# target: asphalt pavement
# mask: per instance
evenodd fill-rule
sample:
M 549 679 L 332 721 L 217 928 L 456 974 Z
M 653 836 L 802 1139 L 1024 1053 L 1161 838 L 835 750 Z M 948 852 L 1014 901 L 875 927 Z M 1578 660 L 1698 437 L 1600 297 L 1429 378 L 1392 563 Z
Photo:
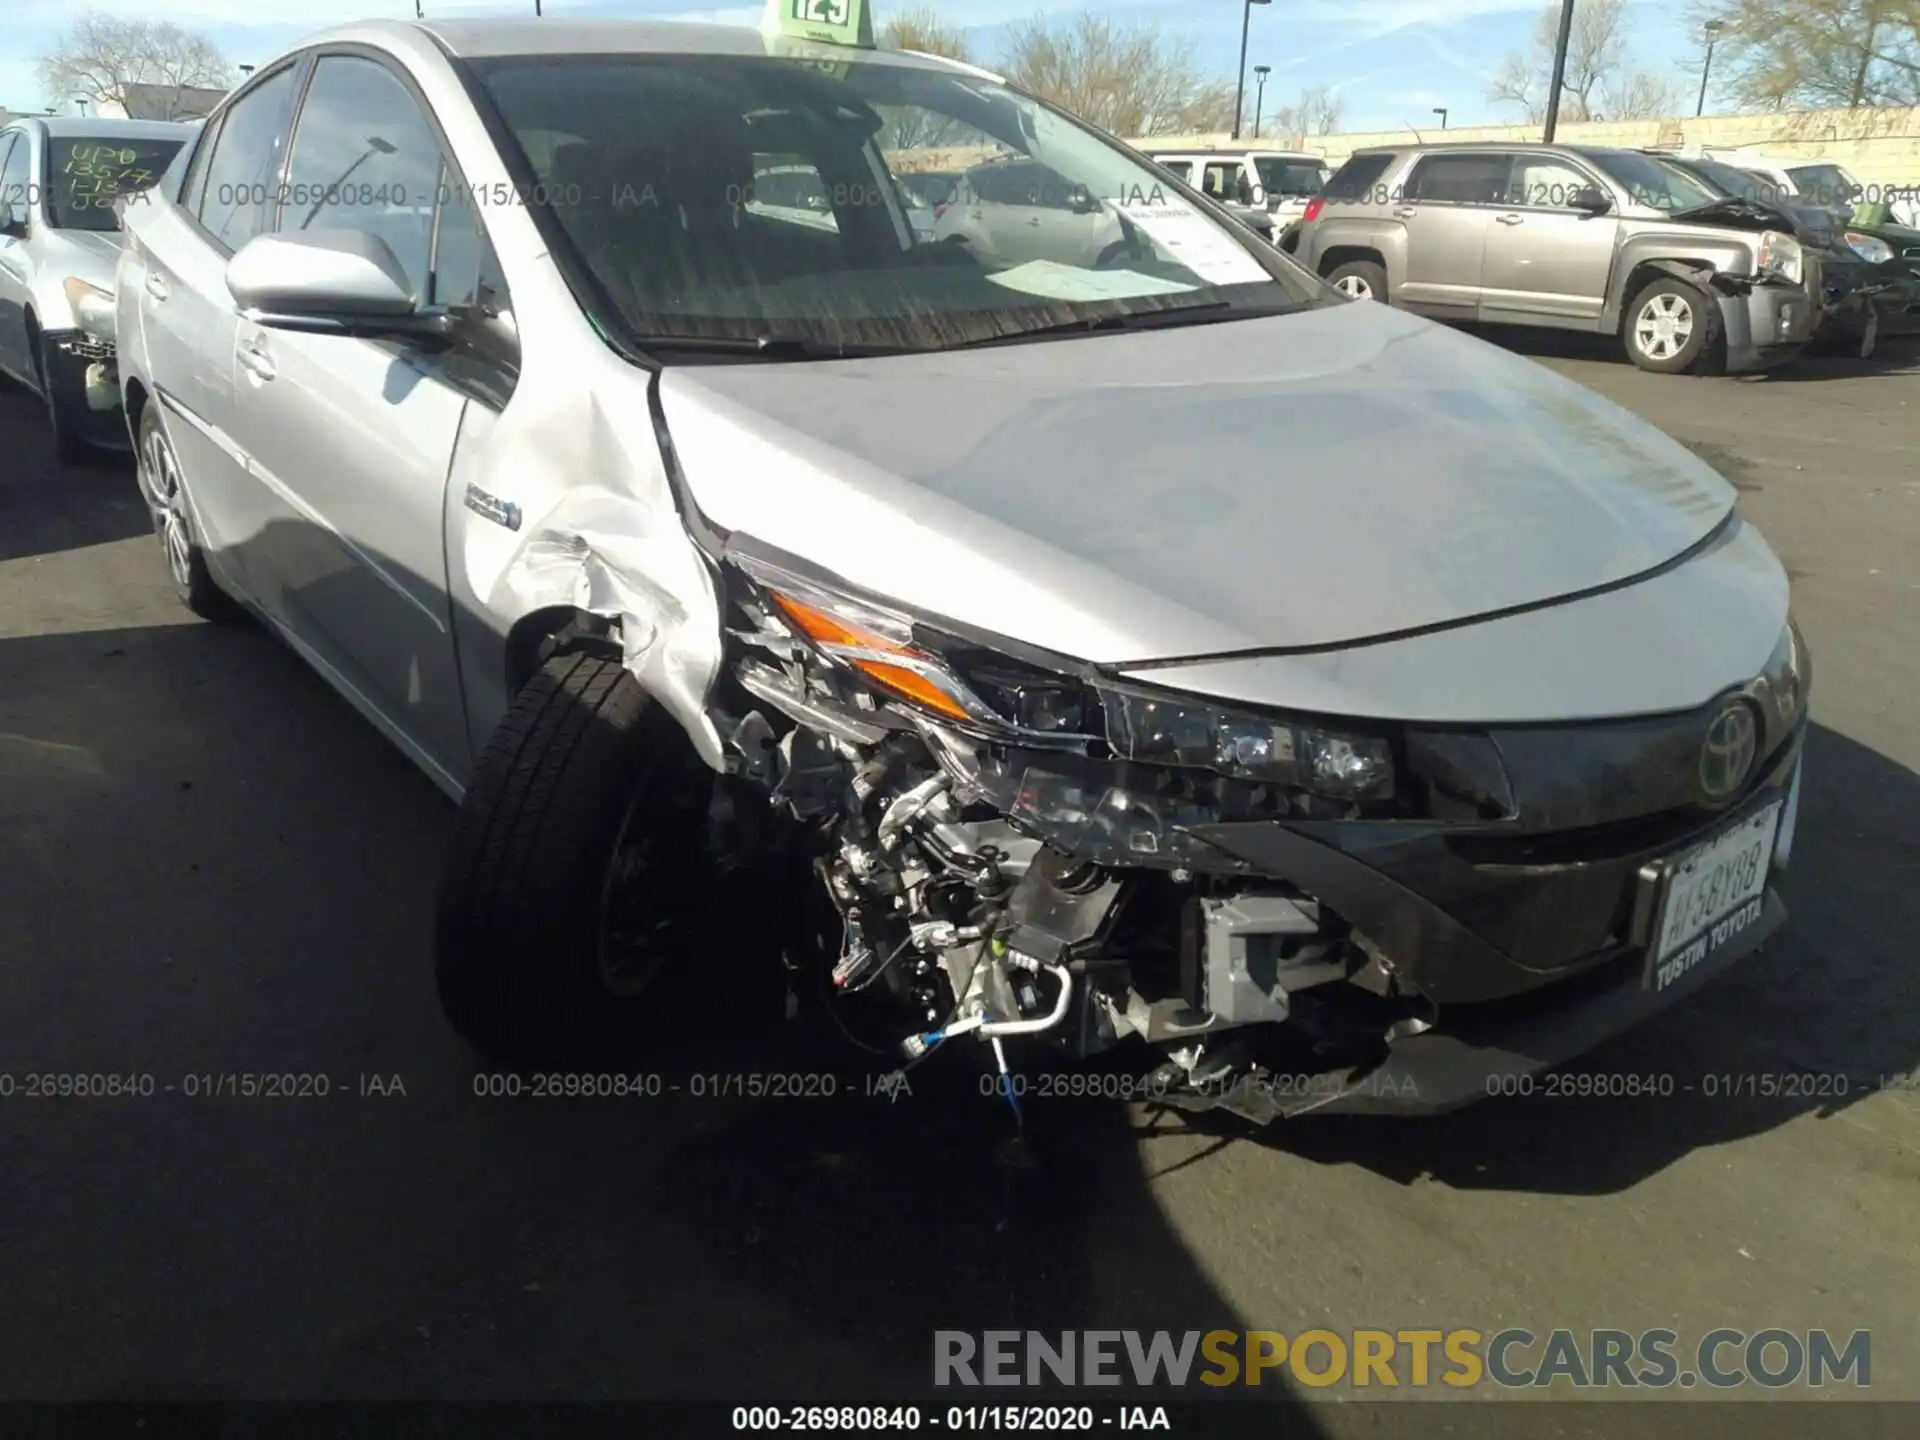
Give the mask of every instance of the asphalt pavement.
M 1815 666 L 1812 733 L 1787 932 L 1724 980 L 1583 1064 L 1585 1072 L 1675 1077 L 1665 1097 L 1504 1099 L 1424 1122 L 1305 1120 L 1267 1132 L 1154 1117 L 1104 1099 L 1029 1104 L 1042 1165 L 1013 1171 L 994 1158 L 1009 1116 L 966 1075 L 889 1099 L 846 1070 L 831 1097 L 714 1096 L 724 1073 L 807 1073 L 825 1053 L 808 996 L 791 1023 L 773 975 L 672 1004 L 620 1066 L 654 1094 L 589 1100 L 499 1097 L 437 1013 L 427 956 L 433 887 L 454 814 L 443 798 L 297 659 L 259 628 L 203 624 L 176 606 L 125 460 L 59 469 L 28 397 L 0 393 L 0 1075 L 0 1398 L 861 1398 L 926 1390 L 934 1329 L 1642 1328 L 1873 1331 L 1873 1396 L 1920 1400 L 1920 983 L 1920 345 L 1742 380 L 1647 376 L 1587 344 L 1521 339 L 1529 354 L 1657 423 L 1726 473 L 1788 566 Z M 1299 1433 L 1380 1434 L 1378 1411 L 1329 1401 L 1302 1412 Z M 151 1094 L 29 1097 L 29 1075 L 81 1073 Z M 239 1075 L 293 1076 L 294 1097 L 211 1094 Z M 1797 1094 L 1738 1077 L 1828 1076 Z M 731 977 L 729 937 L 718 935 L 710 963 Z

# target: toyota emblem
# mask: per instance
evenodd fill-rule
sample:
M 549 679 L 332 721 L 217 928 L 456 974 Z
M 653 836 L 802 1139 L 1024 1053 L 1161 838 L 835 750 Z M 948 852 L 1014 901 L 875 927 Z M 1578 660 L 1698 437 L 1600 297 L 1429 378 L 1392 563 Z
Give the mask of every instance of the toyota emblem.
M 1752 708 L 1742 701 L 1734 701 L 1723 708 L 1708 727 L 1701 751 L 1699 766 L 1700 780 L 1706 795 L 1715 800 L 1723 800 L 1735 794 L 1746 780 L 1754 762 L 1757 746 L 1757 728 Z

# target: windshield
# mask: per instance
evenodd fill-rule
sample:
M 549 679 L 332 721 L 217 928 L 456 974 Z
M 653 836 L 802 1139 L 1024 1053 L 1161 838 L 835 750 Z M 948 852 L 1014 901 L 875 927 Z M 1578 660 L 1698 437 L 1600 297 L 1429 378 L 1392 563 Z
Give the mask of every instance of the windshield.
M 1821 208 L 1851 210 L 1863 188 L 1841 167 L 1831 164 L 1819 164 L 1791 168 L 1787 172 L 1803 204 Z
M 51 137 L 48 148 L 46 202 L 49 223 L 55 228 L 111 232 L 121 227 L 114 200 L 153 186 L 181 148 L 183 140 L 94 135 L 85 137 Z
M 1687 173 L 1648 156 L 1626 152 L 1585 151 L 1585 157 L 1604 171 L 1627 191 L 1633 203 L 1670 213 L 1684 211 L 1709 204 L 1721 197 Z
M 1262 185 L 1268 194 L 1292 198 L 1309 198 L 1319 193 L 1331 172 L 1318 161 L 1299 160 L 1256 156 L 1253 160 Z
M 927 62 L 858 52 L 842 64 L 756 56 L 630 55 L 483 59 L 467 66 L 514 136 L 535 219 L 565 239 L 555 247 L 586 310 L 642 347 L 665 337 L 791 341 L 814 348 L 932 349 L 1193 306 L 1208 322 L 1322 303 L 1323 294 L 1247 233 L 1223 224 L 1172 191 L 1134 154 L 1008 87 Z M 930 220 L 919 187 L 928 173 L 952 175 L 952 190 Z
M 1706 179 L 1731 195 L 1755 203 L 1779 207 L 1789 199 L 1780 187 L 1767 177 L 1720 163 L 1695 161 L 1691 167 Z

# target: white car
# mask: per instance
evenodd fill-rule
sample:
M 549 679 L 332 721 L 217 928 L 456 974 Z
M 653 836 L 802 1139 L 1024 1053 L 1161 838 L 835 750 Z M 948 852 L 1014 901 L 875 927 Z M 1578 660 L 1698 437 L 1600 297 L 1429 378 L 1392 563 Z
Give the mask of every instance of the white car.
M 1301 218 L 1308 201 L 1320 192 L 1332 172 L 1325 157 L 1303 152 L 1252 149 L 1243 151 L 1209 151 L 1149 152 L 1149 157 L 1175 174 L 1180 180 L 1233 210 L 1261 210 L 1271 217 L 1271 238 L 1277 240 L 1286 227 Z

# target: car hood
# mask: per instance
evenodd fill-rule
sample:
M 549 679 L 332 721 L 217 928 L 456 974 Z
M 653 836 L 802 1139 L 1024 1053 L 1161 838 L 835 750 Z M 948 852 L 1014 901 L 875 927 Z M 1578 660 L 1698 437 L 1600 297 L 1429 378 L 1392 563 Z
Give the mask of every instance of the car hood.
M 1097 663 L 1325 646 L 1461 622 L 1619 584 L 1661 567 L 1712 534 L 1733 508 L 1733 488 L 1691 453 L 1622 409 L 1534 363 L 1425 320 L 1377 304 L 1333 302 L 1289 316 L 872 360 L 668 366 L 659 376 L 661 409 L 692 498 L 712 524 L 744 533 L 911 609 Z
M 109 290 L 113 288 L 115 270 L 124 240 L 122 232 L 101 232 L 70 229 L 50 230 L 44 269 L 57 268 Z

